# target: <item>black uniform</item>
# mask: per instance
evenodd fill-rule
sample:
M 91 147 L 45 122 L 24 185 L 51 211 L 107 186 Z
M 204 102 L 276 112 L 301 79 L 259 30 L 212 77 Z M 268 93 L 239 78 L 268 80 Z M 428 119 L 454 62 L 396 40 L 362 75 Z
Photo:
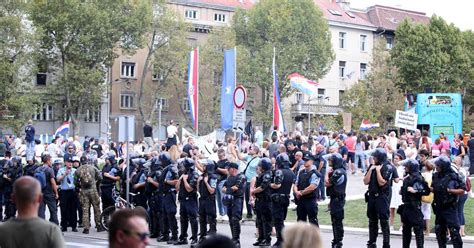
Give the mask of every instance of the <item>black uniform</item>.
M 415 234 L 416 241 L 416 245 L 418 248 L 423 247 L 424 239 L 423 231 L 424 227 L 423 214 L 421 210 L 421 199 L 423 195 L 427 195 L 430 193 L 428 185 L 420 173 L 419 168 L 419 164 L 416 160 L 410 159 L 404 165 L 409 174 L 404 178 L 402 187 L 400 193 L 402 197 L 403 204 L 398 208 L 397 212 L 400 214 L 403 225 L 403 248 L 410 248 L 412 227 Z M 414 189 L 416 193 L 407 191 L 409 187 Z
M 11 197 L 13 190 L 13 185 L 16 180 L 21 177 L 23 173 L 21 163 L 21 157 L 15 157 L 6 162 L 2 173 L 8 177 L 4 180 L 4 184 L 3 191 L 4 195 L 3 196 L 5 204 L 5 221 L 15 216 L 17 211 L 16 206 Z
M 311 192 L 301 196 L 299 199 L 295 199 L 295 203 L 297 204 L 297 220 L 300 221 L 306 222 L 307 220 L 312 224 L 319 226 L 317 216 L 318 212 L 317 199 L 317 188 L 321 179 L 321 174 L 317 171 L 315 166 L 314 166 L 308 170 L 304 168 L 299 171 L 296 181 L 296 185 L 297 190 L 301 192 L 305 190 L 309 186 L 312 184 L 316 186 L 316 188 Z M 304 160 L 314 160 L 311 154 L 306 154 Z
M 102 180 L 100 183 L 101 196 L 102 204 L 102 210 L 104 210 L 109 207 L 114 205 L 115 203 L 113 197 L 113 190 L 115 185 L 115 181 L 103 175 L 107 172 L 113 176 L 117 176 L 118 172 L 118 170 L 115 165 L 110 162 L 107 162 L 103 168 L 102 171 Z M 108 157 L 109 161 L 111 161 L 110 157 L 109 159 Z
M 396 171 L 392 165 L 388 161 L 385 149 L 381 148 L 377 148 L 372 156 L 377 159 L 377 164 L 382 166 L 380 170 L 381 175 L 386 182 L 384 185 L 380 186 L 377 179 L 377 173 L 375 167 L 372 171 L 370 168 L 376 165 L 370 165 L 367 173 L 371 173 L 367 193 L 366 191 L 367 212 L 367 216 L 369 219 L 369 240 L 367 244 L 367 248 L 375 248 L 378 234 L 378 225 L 379 219 L 383 235 L 383 248 L 387 248 L 390 247 L 389 211 L 390 205 L 390 193 L 391 191 L 390 182 L 395 176 Z
M 341 248 L 344 235 L 343 221 L 344 217 L 344 210 L 346 193 L 347 179 L 347 173 L 344 167 L 344 162 L 342 158 L 339 154 L 330 154 L 328 160 L 330 160 L 330 163 L 333 170 L 328 176 L 329 185 L 327 188 L 327 194 L 330 198 L 330 202 L 329 204 L 333 233 L 332 248 Z
M 161 159 L 162 155 L 160 155 L 160 159 L 162 166 L 166 166 L 163 170 L 161 177 L 159 177 L 159 192 L 162 198 L 161 210 L 163 222 L 163 227 L 164 233 L 162 233 L 163 237 L 160 241 L 165 241 L 169 238 L 169 234 L 170 230 L 172 235 L 170 240 L 167 242 L 170 244 L 174 244 L 178 239 L 178 230 L 176 216 L 177 211 L 176 198 L 176 188 L 166 182 L 171 181 L 178 179 L 178 169 L 176 164 L 168 164 L 172 162 L 170 161 Z
M 289 158 L 287 161 L 286 157 L 281 159 L 280 168 L 274 172 L 273 180 L 273 184 L 281 186 L 277 189 L 273 189 L 271 197 L 272 201 L 272 217 L 274 225 L 276 230 L 276 234 L 277 240 L 273 247 L 279 247 L 283 244 L 282 232 L 287 214 L 288 207 L 290 202 L 290 196 L 291 188 L 295 180 L 295 175 L 290 168 Z M 279 161 L 279 157 L 282 155 L 277 155 L 277 164 Z
M 216 216 L 217 218 L 216 209 L 216 197 L 217 183 L 218 177 L 215 172 L 215 165 L 214 161 L 208 161 L 206 165 L 206 169 L 200 179 L 198 188 L 200 196 L 199 201 L 199 213 L 200 233 L 200 237 L 199 241 L 201 242 L 208 234 L 212 235 L 216 233 Z M 215 190 L 213 193 L 210 192 L 207 185 L 211 188 Z M 207 176 L 207 184 L 206 184 L 204 180 Z M 209 224 L 209 233 L 207 228 L 207 224 Z
M 271 205 L 271 190 L 270 185 L 272 177 L 271 172 L 271 162 L 269 158 L 265 158 L 260 161 L 259 167 L 262 168 L 262 163 L 267 163 L 265 162 L 267 159 L 270 167 L 261 173 L 256 179 L 255 188 L 260 188 L 264 191 L 255 194 L 256 199 L 255 202 L 256 218 L 257 218 L 256 222 L 259 235 L 258 239 L 254 246 L 266 246 L 270 245 L 271 239 L 272 224 Z
M 448 228 L 449 229 L 452 242 L 454 248 L 462 247 L 463 243 L 459 231 L 460 227 L 459 220 L 457 216 L 457 206 L 459 198 L 456 194 L 448 193 L 448 189 L 466 189 L 465 184 L 457 173 L 452 170 L 450 160 L 445 157 L 440 157 L 434 161 L 437 168 L 437 172 L 433 174 L 432 186 L 434 195 L 433 208 L 434 214 L 436 215 L 435 222 L 435 231 L 439 247 L 443 248 L 446 247 L 447 240 L 446 236 Z
M 163 169 L 159 160 L 158 157 L 156 157 L 150 160 L 150 168 L 147 175 L 147 180 L 145 184 L 145 194 L 147 198 L 148 206 L 148 213 L 150 217 L 150 228 L 151 226 L 150 234 L 151 232 L 150 238 L 157 238 L 161 236 L 163 229 L 161 224 L 160 226 L 161 221 L 160 210 L 160 204 L 162 200 L 159 196 L 158 188 L 152 183 L 148 182 L 148 178 L 152 180 L 156 183 L 158 183 L 158 179 L 161 175 Z
M 240 231 L 241 233 L 240 221 L 242 218 L 242 214 L 243 208 L 245 183 L 246 181 L 245 177 L 241 172 L 235 176 L 229 176 L 224 184 L 226 191 L 223 196 L 222 202 L 226 207 L 227 212 L 227 216 L 229 216 L 229 223 L 231 230 L 232 235 L 232 239 L 237 246 L 240 246 Z M 238 168 L 238 165 L 234 163 L 229 163 L 229 167 Z M 236 191 L 231 190 L 234 185 L 238 188 Z

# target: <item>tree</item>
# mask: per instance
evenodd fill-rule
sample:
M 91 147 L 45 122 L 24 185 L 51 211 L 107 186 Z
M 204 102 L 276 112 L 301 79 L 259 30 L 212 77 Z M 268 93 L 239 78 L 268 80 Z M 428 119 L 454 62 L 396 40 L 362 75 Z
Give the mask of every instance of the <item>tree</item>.
M 78 134 L 81 121 L 86 110 L 97 108 L 105 91 L 105 76 L 108 68 L 117 56 L 115 48 L 121 48 L 126 51 L 133 51 L 143 45 L 144 41 L 142 32 L 151 22 L 150 7 L 147 1 L 114 1 L 110 0 L 96 1 L 89 1 L 72 0 L 68 1 L 34 1 L 30 3 L 30 16 L 35 26 L 41 33 L 41 44 L 43 56 L 49 61 L 48 69 L 56 78 L 56 82 L 51 87 L 50 91 L 55 93 L 65 106 L 65 110 L 69 115 L 72 124 L 73 134 Z
M 18 134 L 21 127 L 31 115 L 32 103 L 34 96 L 31 91 L 31 86 L 34 64 L 35 50 L 35 36 L 34 31 L 28 28 L 29 24 L 26 17 L 25 9 L 26 5 L 19 1 L 7 1 L 0 3 L 0 37 L 2 37 L 0 44 L 0 89 L 0 126 L 7 128 L 11 128 Z
M 398 68 L 399 78 L 397 82 L 397 87 L 406 92 L 423 92 L 427 87 L 431 88 L 436 92 L 460 92 L 465 84 L 465 79 L 464 74 L 470 68 L 469 59 L 466 49 L 466 44 L 461 31 L 452 24 L 448 25 L 441 17 L 433 16 L 430 21 L 429 25 L 411 23 L 407 20 L 403 21 L 396 30 L 396 41 L 391 53 L 393 58 L 393 63 Z
M 243 70 L 239 69 L 241 78 L 245 81 L 259 86 L 263 93 L 263 101 L 260 109 L 253 110 L 260 113 L 257 119 L 268 120 L 271 116 L 272 104 L 269 92 L 272 92 L 272 67 L 273 49 L 276 48 L 277 69 L 280 93 L 282 98 L 289 96 L 293 92 L 287 78 L 292 73 L 297 72 L 308 78 L 316 80 L 323 77 L 329 69 L 334 59 L 334 55 L 331 47 L 330 36 L 327 23 L 322 13 L 316 6 L 312 0 L 302 0 L 298 1 L 286 0 L 264 0 L 258 2 L 254 7 L 248 10 L 239 10 L 235 13 L 233 27 L 236 37 L 236 43 L 245 49 L 249 56 L 246 66 Z
M 373 122 L 380 122 L 382 128 L 387 129 L 393 122 L 396 110 L 403 110 L 404 96 L 396 86 L 397 76 L 398 74 L 396 68 L 392 65 L 390 53 L 385 48 L 385 41 L 379 38 L 375 43 L 373 50 L 372 60 L 369 65 L 370 69 L 366 80 L 360 81 L 354 85 L 344 97 L 342 104 L 346 110 L 352 113 L 353 119 L 353 128 L 358 129 L 362 119 L 368 119 Z
M 167 5 L 166 1 L 162 0 L 155 0 L 152 5 L 153 13 L 153 18 L 148 30 L 142 32 L 147 41 L 146 48 L 147 54 L 141 79 L 139 83 L 140 87 L 138 94 L 138 107 L 142 122 L 150 121 L 156 108 L 156 102 L 159 97 L 170 98 L 169 86 L 178 82 L 182 82 L 184 78 L 182 72 L 185 71 L 188 46 L 186 43 L 186 32 L 188 27 L 184 21 L 171 9 Z M 151 83 L 145 79 L 151 73 L 155 74 L 157 83 Z M 182 85 L 182 83 L 177 84 Z
M 463 126 L 465 127 L 465 131 L 470 131 L 474 123 L 474 116 L 471 115 L 474 113 L 474 32 L 470 30 L 463 32 L 463 36 L 466 44 L 467 53 L 470 59 L 470 64 L 469 69 L 465 71 L 464 87 L 463 94 L 463 117 L 465 118 Z

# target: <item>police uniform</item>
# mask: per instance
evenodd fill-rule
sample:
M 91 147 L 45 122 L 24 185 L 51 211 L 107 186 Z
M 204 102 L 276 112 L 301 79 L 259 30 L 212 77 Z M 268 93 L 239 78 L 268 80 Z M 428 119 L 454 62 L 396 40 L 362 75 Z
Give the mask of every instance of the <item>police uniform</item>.
M 208 160 L 206 164 L 204 174 L 202 175 L 198 184 L 199 186 L 198 188 L 200 196 L 199 201 L 199 212 L 200 234 L 199 242 L 203 241 L 203 240 L 208 234 L 212 235 L 216 233 L 216 216 L 217 218 L 216 209 L 216 195 L 218 175 L 215 172 L 216 165 L 214 161 Z M 208 186 L 214 190 L 213 194 L 209 191 Z M 208 233 L 207 226 L 209 223 L 209 231 Z M 207 176 L 207 182 L 203 181 Z
M 197 216 L 198 212 L 197 191 L 197 183 L 199 176 L 194 168 L 195 162 L 190 158 L 185 158 L 182 164 L 184 168 L 184 172 L 187 177 L 187 179 L 181 178 L 179 183 L 180 187 L 178 195 L 178 199 L 180 203 L 180 221 L 181 233 L 178 241 L 173 244 L 178 245 L 188 244 L 187 238 L 188 222 L 191 226 L 191 230 L 192 234 L 191 239 L 191 246 L 197 245 L 198 225 Z M 187 183 L 193 189 L 189 192 L 185 185 Z
M 147 198 L 148 208 L 148 213 L 150 217 L 150 229 L 151 227 L 150 234 L 151 232 L 150 238 L 157 238 L 161 236 L 162 228 L 160 225 L 161 214 L 160 211 L 160 204 L 162 200 L 159 195 L 158 187 L 154 185 L 158 183 L 158 179 L 162 173 L 161 161 L 160 163 L 158 156 L 153 158 L 149 162 L 149 170 L 147 176 L 146 174 L 147 179 L 145 183 L 145 194 Z M 152 179 L 155 184 L 149 182 L 148 183 L 148 179 Z
M 80 188 L 79 198 L 82 205 L 83 211 L 83 224 L 84 228 L 83 233 L 88 234 L 91 226 L 90 221 L 90 206 L 92 205 L 94 213 L 94 218 L 96 226 L 98 231 L 104 231 L 100 224 L 100 216 L 101 212 L 99 207 L 100 203 L 99 193 L 96 186 L 97 182 L 101 180 L 101 176 L 99 170 L 92 165 L 92 164 L 85 164 L 79 167 L 74 174 L 74 183 L 76 188 Z M 87 161 L 89 163 L 92 161 Z
M 114 180 L 110 178 L 105 176 L 104 174 L 107 173 L 114 177 L 118 174 L 118 170 L 115 165 L 115 159 L 112 157 L 108 157 L 107 160 L 108 160 L 102 170 L 102 178 L 103 178 L 100 184 L 101 197 L 102 203 L 102 210 L 104 210 L 110 206 L 114 206 L 115 203 L 113 197 L 113 190 L 115 185 L 115 181 Z
M 295 185 L 296 191 L 302 192 L 311 185 L 317 186 L 310 192 L 307 192 L 298 199 L 296 197 L 295 202 L 297 205 L 297 221 L 302 221 L 304 222 L 309 221 L 309 223 L 319 226 L 317 216 L 318 212 L 317 199 L 316 200 L 317 192 L 317 187 L 320 184 L 321 176 L 314 165 L 310 168 L 304 168 L 299 171 L 296 180 Z M 311 154 L 307 153 L 303 159 L 307 164 L 307 161 L 314 161 L 315 159 Z
M 269 246 L 271 241 L 272 222 L 271 207 L 271 190 L 270 185 L 272 177 L 271 172 L 272 164 L 270 158 L 264 158 L 260 160 L 258 166 L 262 172 L 257 176 L 255 185 L 255 189 L 260 191 L 259 193 L 255 193 L 256 200 L 255 201 L 255 207 L 257 220 L 256 222 L 259 235 L 258 240 L 252 245 L 257 246 Z
M 4 181 L 3 196 L 5 204 L 5 221 L 11 218 L 15 217 L 17 211 L 16 206 L 11 197 L 13 190 L 13 184 L 18 178 L 22 176 L 23 172 L 22 173 L 21 157 L 15 156 L 11 160 L 6 162 L 3 171 L 3 175 L 7 177 Z
M 403 225 L 403 248 L 409 248 L 413 230 L 415 234 L 416 246 L 419 248 L 423 247 L 424 237 L 423 229 L 424 227 L 423 214 L 421 210 L 421 199 L 423 195 L 427 195 L 430 193 L 428 185 L 421 175 L 419 163 L 413 159 L 409 159 L 401 162 L 400 165 L 404 166 L 408 176 L 404 178 L 400 193 L 401 193 L 403 204 L 398 208 L 397 212 L 400 214 Z M 408 188 L 412 188 L 416 193 L 410 192 Z
M 333 171 L 328 174 L 327 194 L 330 198 L 330 202 L 329 205 L 332 225 L 333 233 L 332 248 L 341 248 L 344 235 L 343 221 L 344 217 L 344 210 L 346 194 L 347 178 L 347 174 L 342 156 L 339 154 L 329 154 L 325 156 L 325 160 L 329 161 L 329 164 Z
M 232 237 L 233 242 L 240 248 L 240 231 L 241 233 L 240 221 L 242 218 L 242 214 L 243 208 L 245 183 L 246 181 L 245 177 L 241 172 L 235 176 L 230 176 L 230 174 L 224 184 L 225 190 L 222 201 L 226 208 L 227 212 L 227 216 L 229 216 L 229 223 L 231 231 Z M 227 167 L 231 168 L 238 169 L 238 165 L 236 163 L 230 162 Z M 237 190 L 233 191 L 232 186 L 237 186 Z
M 163 229 L 162 238 L 158 241 L 167 241 L 168 244 L 174 244 L 178 239 L 178 230 L 176 216 L 177 211 L 176 198 L 176 190 L 175 186 L 170 185 L 168 181 L 178 180 L 178 170 L 177 165 L 172 163 L 169 153 L 163 151 L 159 158 L 161 163 L 164 168 L 161 177 L 159 177 L 159 193 L 162 198 L 161 210 L 163 222 Z M 170 240 L 169 236 L 170 230 L 172 235 Z
M 78 198 L 75 187 L 74 182 L 74 174 L 76 169 L 72 167 L 70 169 L 67 166 L 60 168 L 56 177 L 58 181 L 61 176 L 62 178 L 59 185 L 60 190 L 59 195 L 61 215 L 61 222 L 60 224 L 63 231 L 67 231 L 67 227 L 72 227 L 73 232 L 77 232 L 77 208 Z M 72 162 L 72 158 L 68 162 Z
M 279 188 L 272 190 L 271 198 L 272 200 L 272 219 L 276 230 L 276 234 L 277 240 L 273 247 L 277 248 L 281 246 L 283 242 L 282 233 L 284 226 L 284 222 L 286 218 L 287 214 L 288 207 L 290 202 L 290 196 L 291 188 L 295 180 L 295 175 L 290 168 L 290 161 L 288 155 L 284 154 L 281 154 L 276 157 L 276 163 L 280 169 L 276 170 L 274 173 L 272 184 Z
M 452 170 L 450 160 L 445 157 L 438 157 L 434 162 L 437 168 L 437 172 L 433 174 L 432 186 L 434 195 L 433 208 L 434 214 L 436 215 L 435 222 L 435 231 L 439 247 L 446 247 L 447 240 L 446 235 L 448 229 L 450 233 L 452 243 L 454 248 L 462 247 L 463 243 L 459 231 L 460 227 L 459 220 L 457 216 L 457 207 L 459 196 L 448 192 L 449 190 L 456 189 L 465 189 L 467 187 L 458 174 Z
M 383 235 L 383 248 L 387 248 L 390 247 L 389 211 L 390 203 L 390 194 L 391 190 L 390 186 L 390 182 L 394 176 L 395 171 L 392 165 L 388 162 L 386 150 L 382 148 L 378 148 L 373 151 L 371 155 L 377 160 L 376 165 L 382 165 L 380 171 L 382 178 L 387 182 L 381 187 L 378 182 L 376 169 L 371 169 L 374 165 L 370 165 L 366 175 L 370 172 L 370 180 L 368 184 L 368 191 L 366 192 L 367 212 L 367 216 L 369 219 L 369 240 L 367 244 L 367 248 L 375 248 L 378 234 L 378 223 L 380 219 L 380 224 Z

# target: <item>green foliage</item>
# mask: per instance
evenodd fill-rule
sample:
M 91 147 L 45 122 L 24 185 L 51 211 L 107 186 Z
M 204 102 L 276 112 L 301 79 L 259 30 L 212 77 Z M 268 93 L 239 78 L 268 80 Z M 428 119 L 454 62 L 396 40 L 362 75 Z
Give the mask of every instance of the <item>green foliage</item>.
M 115 48 L 119 46 L 127 51 L 131 51 L 143 45 L 144 39 L 141 34 L 142 30 L 151 23 L 150 7 L 147 1 L 115 1 L 111 0 L 95 1 L 85 1 L 75 0 L 61 1 L 56 0 L 52 1 L 34 1 L 29 4 L 31 19 L 41 35 L 42 56 L 48 60 L 48 70 L 56 76 L 55 84 L 51 87 L 50 91 L 56 94 L 57 99 L 65 98 L 64 104 L 73 124 L 73 133 L 78 134 L 78 126 L 85 110 L 90 109 L 96 109 L 104 91 L 104 85 L 107 66 L 112 65 L 113 59 L 117 57 Z
M 330 35 L 327 23 L 322 13 L 316 6 L 312 0 L 293 1 L 289 0 L 262 0 L 249 10 L 239 10 L 235 13 L 233 27 L 235 33 L 237 45 L 242 47 L 240 54 L 248 54 L 249 60 L 240 68 L 238 76 L 241 80 L 260 87 L 262 92 L 272 92 L 272 69 L 273 49 L 276 48 L 276 61 L 280 93 L 282 98 L 289 96 L 292 92 L 287 76 L 296 71 L 308 78 L 315 80 L 321 78 L 327 73 L 334 58 L 330 40 Z M 271 102 L 272 98 L 267 94 L 262 94 L 263 101 L 261 107 L 253 109 L 258 121 L 268 122 L 272 107 Z
M 30 92 L 31 68 L 32 66 L 30 58 L 35 56 L 35 34 L 28 29 L 28 24 L 25 19 L 25 4 L 19 1 L 1 1 L 0 7 L 0 89 L 0 126 L 3 128 L 12 128 L 17 134 L 22 126 L 31 115 L 32 100 L 34 97 Z
M 396 30 L 396 40 L 394 48 L 392 50 L 393 63 L 398 68 L 399 78 L 397 82 L 397 86 L 404 91 L 411 92 L 423 92 L 426 87 L 431 87 L 436 92 L 460 92 L 465 82 L 465 73 L 469 68 L 469 59 L 466 49 L 466 43 L 460 30 L 452 24 L 448 25 L 441 17 L 433 16 L 430 21 L 429 25 L 411 23 L 407 20 L 403 21 Z

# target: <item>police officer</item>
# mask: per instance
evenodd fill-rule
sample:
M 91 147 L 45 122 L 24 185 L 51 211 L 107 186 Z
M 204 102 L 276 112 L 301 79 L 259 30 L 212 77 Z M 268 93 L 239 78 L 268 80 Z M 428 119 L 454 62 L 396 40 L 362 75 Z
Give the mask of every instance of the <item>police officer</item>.
M 23 169 L 23 175 L 25 175 L 29 176 L 34 177 L 35 172 L 39 165 L 37 165 L 35 160 L 27 160 L 27 164 L 26 165 Z
M 272 176 L 271 170 L 272 168 L 272 161 L 268 158 L 264 158 L 260 160 L 257 168 L 258 172 L 257 171 L 258 175 L 256 179 L 255 188 L 252 193 L 256 198 L 255 205 L 257 221 L 256 222 L 259 235 L 257 241 L 252 245 L 257 246 L 269 246 L 271 242 L 271 235 L 272 227 L 271 223 L 272 219 L 271 210 L 271 187 L 270 187 Z
M 240 221 L 242 218 L 243 204 L 244 200 L 245 182 L 245 176 L 238 171 L 238 164 L 231 162 L 228 165 L 228 177 L 224 184 L 223 189 L 222 187 L 223 198 L 222 200 L 227 210 L 227 215 L 229 218 L 229 223 L 231 231 L 233 241 L 237 247 L 240 247 L 240 231 L 241 233 Z
M 3 195 L 5 203 L 5 221 L 11 218 L 15 217 L 17 211 L 16 206 L 11 197 L 13 190 L 13 185 L 16 180 L 23 175 L 21 161 L 21 157 L 15 155 L 13 158 L 5 163 L 3 172 L 4 186 L 3 191 L 4 195 Z
M 449 158 L 441 156 L 435 159 L 433 162 L 436 167 L 437 172 L 433 174 L 433 178 L 431 190 L 434 193 L 433 210 L 436 216 L 435 221 L 435 231 L 439 247 L 444 248 L 446 247 L 447 241 L 446 235 L 448 229 L 450 234 L 452 243 L 454 248 L 462 247 L 463 243 L 459 232 L 460 228 L 459 220 L 457 217 L 457 206 L 459 195 L 463 194 L 466 187 L 465 183 L 462 180 L 457 173 L 452 170 Z
M 118 168 L 116 167 L 115 156 L 108 156 L 105 160 L 105 164 L 102 170 L 102 180 L 100 183 L 100 187 L 102 203 L 102 211 L 110 206 L 114 206 L 113 192 L 116 182 L 120 180 L 120 178 L 118 175 Z
M 149 168 L 145 167 L 146 161 L 144 158 L 134 158 L 136 159 L 132 159 L 132 160 L 135 165 L 136 171 L 131 178 L 132 192 L 136 194 L 133 198 L 133 203 L 134 201 L 135 205 L 143 207 L 145 209 L 147 209 L 147 199 L 145 193 L 146 176 L 148 173 L 148 169 Z
M 390 248 L 389 210 L 390 204 L 390 190 L 391 192 L 390 182 L 393 178 L 396 182 L 398 179 L 398 175 L 393 167 L 388 160 L 386 150 L 383 148 L 377 148 L 371 152 L 374 164 L 371 164 L 363 179 L 365 185 L 368 185 L 368 190 L 366 193 L 367 211 L 367 215 L 369 219 L 369 240 L 367 244 L 367 248 L 375 248 L 378 234 L 378 223 L 379 219 L 383 235 L 383 248 Z
M 306 222 L 308 220 L 312 224 L 319 226 L 317 217 L 318 211 L 316 196 L 317 196 L 316 190 L 319 183 L 321 179 L 321 176 L 317 170 L 313 163 L 315 159 L 310 153 L 306 153 L 303 158 L 304 162 L 304 168 L 300 170 L 297 176 L 293 190 L 295 197 L 295 202 L 297 205 L 297 220 Z
M 151 232 L 150 238 L 157 238 L 161 236 L 160 222 L 159 223 L 160 217 L 158 214 L 159 212 L 159 204 L 160 199 L 157 197 L 159 196 L 158 191 L 158 179 L 161 175 L 162 171 L 161 163 L 158 156 L 155 156 L 146 163 L 149 168 L 148 172 L 146 176 L 145 189 L 145 194 L 147 198 L 148 208 L 148 213 L 150 217 L 150 229 L 151 227 L 150 234 Z
M 403 248 L 410 248 L 412 227 L 415 234 L 416 246 L 419 248 L 423 247 L 424 237 L 423 228 L 424 230 L 423 214 L 421 210 L 421 197 L 430 193 L 427 182 L 423 178 L 420 172 L 420 167 L 418 161 L 412 159 L 408 159 L 400 162 L 400 165 L 405 167 L 406 176 L 403 180 L 403 184 L 400 191 L 402 198 L 403 204 L 399 207 L 397 212 L 400 214 L 403 225 Z
M 273 180 L 271 184 L 272 192 L 271 197 L 272 201 L 272 219 L 276 230 L 276 234 L 277 240 L 272 247 L 277 248 L 281 247 L 283 241 L 282 234 L 282 230 L 284 227 L 284 222 L 286 218 L 288 208 L 290 201 L 290 194 L 292 186 L 295 180 L 295 175 L 290 168 L 290 160 L 287 154 L 279 154 L 276 158 L 276 164 L 279 169 L 274 172 Z
M 178 199 L 180 202 L 180 221 L 181 233 L 179 239 L 174 245 L 179 245 L 188 244 L 187 237 L 188 221 L 191 226 L 191 230 L 192 234 L 191 239 L 191 248 L 198 244 L 197 234 L 198 236 L 198 225 L 197 216 L 198 212 L 197 191 L 197 182 L 199 178 L 199 174 L 195 170 L 195 163 L 193 159 L 189 158 L 185 158 L 182 162 L 184 169 L 184 173 L 178 181 L 177 188 L 179 192 L 178 195 Z
M 344 211 L 345 199 L 346 195 L 347 175 L 342 156 L 337 153 L 332 154 L 324 155 L 324 159 L 328 161 L 329 167 L 330 167 L 327 175 L 325 178 L 325 185 L 327 188 L 327 194 L 330 198 L 330 202 L 329 205 L 332 225 L 333 233 L 332 248 L 341 248 L 343 245 L 344 228 L 343 227 Z
M 157 240 L 160 242 L 167 241 L 167 244 L 173 244 L 178 241 L 178 230 L 176 216 L 177 211 L 176 198 L 176 185 L 179 178 L 177 165 L 173 164 L 169 152 L 164 152 L 159 155 L 159 159 L 163 168 L 164 168 L 161 177 L 159 177 L 159 192 L 162 197 L 162 201 L 161 210 L 163 222 L 163 230 L 162 237 Z M 170 239 L 169 237 L 170 229 L 172 235 Z
M 199 213 L 200 233 L 199 244 L 204 240 L 208 233 L 211 235 L 215 234 L 217 230 L 216 227 L 216 192 L 218 176 L 215 171 L 216 167 L 216 163 L 212 160 L 208 159 L 203 167 L 204 169 L 203 174 L 199 177 L 198 184 L 198 188 L 200 196 L 199 201 Z M 207 228 L 207 224 L 209 224 L 209 233 Z

